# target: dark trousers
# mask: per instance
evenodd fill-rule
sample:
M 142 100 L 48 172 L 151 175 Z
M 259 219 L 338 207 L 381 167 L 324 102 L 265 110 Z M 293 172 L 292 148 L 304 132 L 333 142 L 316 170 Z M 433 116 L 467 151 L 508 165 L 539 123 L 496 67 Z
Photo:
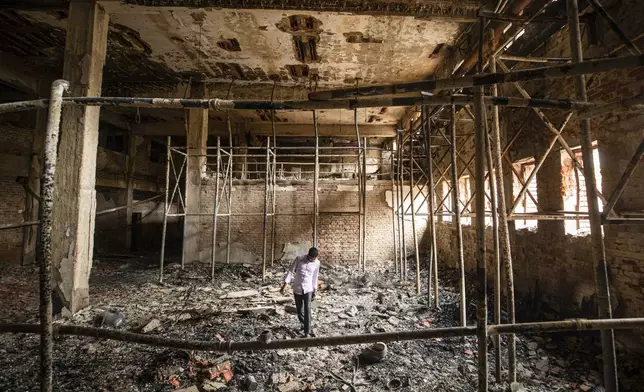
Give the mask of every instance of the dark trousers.
M 312 315 L 311 317 L 311 304 L 312 292 L 300 295 L 298 294 L 294 294 L 297 314 L 299 321 L 303 324 L 304 328 L 304 333 L 308 335 L 310 332 Z

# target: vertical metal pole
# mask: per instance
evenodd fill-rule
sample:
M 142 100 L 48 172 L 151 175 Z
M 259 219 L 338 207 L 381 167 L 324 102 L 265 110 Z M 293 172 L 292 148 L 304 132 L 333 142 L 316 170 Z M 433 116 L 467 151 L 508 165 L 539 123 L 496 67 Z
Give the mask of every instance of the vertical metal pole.
M 399 174 L 400 178 L 400 193 L 401 197 L 400 212 L 402 231 L 402 253 L 401 266 L 403 273 L 402 275 L 404 280 L 407 280 L 407 252 L 405 230 L 405 199 L 403 187 L 404 185 L 404 164 L 403 160 L 404 156 L 404 142 L 403 138 L 402 133 L 399 134 L 400 148 Z
M 438 264 L 437 241 L 435 219 L 435 199 L 433 169 L 433 162 L 431 152 L 431 122 L 429 116 L 429 107 L 423 107 L 423 111 L 427 122 L 426 126 L 427 160 L 428 189 L 429 195 L 428 199 L 429 209 L 428 221 L 429 225 L 431 240 L 431 257 L 429 261 L 431 265 L 429 270 L 434 272 L 428 276 L 428 305 L 430 297 L 429 289 L 432 285 L 429 280 L 433 278 L 433 304 L 435 308 L 439 308 L 439 298 L 438 293 L 439 289 L 438 274 Z
M 402 151 L 401 140 L 399 131 L 397 142 L 397 159 L 396 164 L 397 168 L 396 183 L 397 183 L 396 190 L 397 195 L 396 214 L 396 218 L 398 230 L 399 257 L 397 261 L 399 265 L 399 275 L 402 280 L 404 271 L 403 265 L 404 249 L 405 246 L 402 233 L 403 231 L 401 219 L 401 212 L 403 207 L 402 188 L 402 181 L 401 176 L 402 170 L 401 165 Z
M 54 204 L 54 182 L 57 160 L 57 150 L 59 135 L 63 92 L 69 88 L 69 82 L 62 80 L 57 80 L 52 83 L 44 148 L 44 168 L 41 179 L 41 201 L 39 208 L 41 227 L 40 244 L 42 252 L 42 259 L 39 271 L 40 306 L 39 315 L 41 327 L 40 340 L 40 392 L 51 392 L 53 382 L 52 367 L 53 361 L 52 357 L 53 341 L 52 312 L 52 289 L 51 280 L 53 259 L 52 258 L 52 240 L 53 230 L 52 219 Z
M 394 160 L 394 151 L 392 147 L 390 156 L 391 160 L 390 164 L 391 188 L 391 201 L 392 205 L 391 209 L 392 213 L 392 228 L 394 256 L 394 270 L 397 275 L 399 271 L 398 266 L 398 252 L 396 228 L 396 217 L 397 195 L 397 189 L 395 189 Z M 392 146 L 393 148 L 393 141 Z
M 416 288 L 416 293 L 419 294 L 420 292 L 420 263 L 419 256 L 417 235 L 416 230 L 416 225 L 415 202 L 414 189 L 415 187 L 413 165 L 414 164 L 413 141 L 413 134 L 410 134 L 410 157 L 409 161 L 410 179 L 410 188 L 412 223 L 413 238 L 414 244 L 415 266 Z
M 511 248 L 507 216 L 507 209 L 505 195 L 503 164 L 500 131 L 498 106 L 492 106 L 492 137 L 493 153 L 496 171 L 497 193 L 497 203 L 499 242 L 501 255 L 506 274 L 506 297 L 508 318 L 508 322 L 514 324 L 515 320 L 514 281 Z M 516 343 L 514 333 L 508 336 L 508 369 L 509 383 L 516 382 Z M 490 60 L 490 72 L 496 72 L 496 58 L 492 57 Z M 497 85 L 491 85 L 492 96 L 498 96 L 498 89 Z
M 500 250 L 498 226 L 498 218 L 496 181 L 491 149 L 491 144 L 488 133 L 486 131 L 486 152 L 490 191 L 492 226 L 495 268 L 494 295 L 494 315 L 496 324 L 500 326 L 501 320 L 501 271 Z M 495 369 L 496 382 L 501 382 L 501 362 L 500 335 L 494 335 Z
M 477 306 L 476 310 L 477 316 L 478 358 L 478 391 L 483 392 L 488 392 L 487 331 L 487 301 L 486 294 L 487 290 L 486 267 L 485 207 L 485 151 L 487 134 L 485 130 L 483 86 L 474 87 L 475 101 L 475 161 L 476 201 L 476 244 L 477 252 L 476 256 L 477 266 Z M 483 72 L 483 41 L 485 29 L 485 18 L 480 18 L 479 54 L 477 74 Z
M 159 283 L 163 283 L 163 275 L 164 265 L 165 249 L 167 226 L 167 220 L 170 207 L 168 202 L 169 190 L 170 165 L 171 163 L 171 138 L 169 135 L 167 138 L 166 165 L 165 188 L 164 218 L 163 216 L 162 234 L 160 256 Z
M 270 162 L 270 137 L 267 137 L 265 168 L 265 198 L 263 218 L 263 246 L 262 269 L 262 281 L 264 281 L 266 277 L 266 269 L 267 247 L 268 214 L 269 206 L 269 184 Z
M 360 172 L 361 172 L 361 143 L 359 131 L 358 120 L 358 114 L 357 109 L 354 109 L 354 122 L 357 141 L 357 155 L 356 174 L 356 178 L 358 182 L 358 210 L 359 226 L 358 235 L 359 239 L 358 260 L 359 268 L 362 268 L 362 220 L 361 216 L 362 212 L 362 199 L 361 195 L 362 189 L 362 184 Z
M 272 146 L 273 150 L 273 160 L 271 180 L 272 182 L 272 203 L 271 236 L 271 268 L 274 264 L 275 249 L 276 231 L 276 182 L 277 156 L 277 150 L 276 131 L 274 117 L 276 112 L 272 111 L 271 119 L 272 133 L 273 142 Z M 272 101 L 273 96 L 271 96 Z
M 315 154 L 314 169 L 313 194 L 314 216 L 313 241 L 313 246 L 316 247 L 318 246 L 318 236 L 319 214 L 319 196 L 318 192 L 319 178 L 319 141 L 318 122 L 317 115 L 315 110 L 313 110 L 313 120 L 315 140 Z
M 596 183 L 592 144 L 591 128 L 590 119 L 582 119 L 581 124 L 581 142 L 583 165 L 586 183 L 586 193 L 590 222 L 592 246 L 592 260 L 595 265 L 595 276 L 596 280 L 599 318 L 612 318 L 612 313 L 608 277 L 608 267 L 605 256 L 605 250 L 601 224 L 601 214 L 599 210 Z M 607 392 L 618 392 L 618 387 L 614 335 L 613 330 L 601 330 L 601 336 L 604 376 L 604 385 Z M 571 46 L 571 57 L 573 64 L 583 62 L 583 57 L 578 5 L 577 0 L 567 0 L 569 38 Z M 575 85 L 577 93 L 577 100 L 585 102 L 587 97 L 585 78 L 583 75 L 575 77 Z
M 212 243 L 211 266 L 211 279 L 214 280 L 215 274 L 216 250 L 217 224 L 217 217 L 219 209 L 219 181 L 221 154 L 220 150 L 221 146 L 221 142 L 220 137 L 217 137 L 217 145 L 215 177 L 216 178 L 215 183 L 215 191 L 213 207 L 213 224 Z
M 228 181 L 228 198 L 227 202 L 228 206 L 227 227 L 227 235 L 226 264 L 230 263 L 231 236 L 232 222 L 232 194 L 233 186 L 232 188 L 233 170 L 233 158 L 234 152 L 233 147 L 232 130 L 229 111 L 227 109 L 227 125 L 229 141 L 229 145 L 230 149 L 228 162 L 230 175 Z
M 366 228 L 367 206 L 367 200 L 366 196 L 367 192 L 367 173 L 366 169 L 367 151 L 367 139 L 366 136 L 363 140 L 362 167 L 362 178 L 363 182 L 362 187 L 362 219 L 362 264 L 363 272 L 366 268 Z
M 451 181 L 452 183 L 452 208 L 454 215 L 454 225 L 456 230 L 457 252 L 457 264 L 459 269 L 460 315 L 460 325 L 464 327 L 467 323 L 466 309 L 467 311 L 466 300 L 465 275 L 465 268 L 463 246 L 463 236 L 461 222 L 461 218 L 459 202 L 459 195 L 460 191 L 457 164 L 456 114 L 455 105 L 451 105 L 451 111 L 450 134 Z

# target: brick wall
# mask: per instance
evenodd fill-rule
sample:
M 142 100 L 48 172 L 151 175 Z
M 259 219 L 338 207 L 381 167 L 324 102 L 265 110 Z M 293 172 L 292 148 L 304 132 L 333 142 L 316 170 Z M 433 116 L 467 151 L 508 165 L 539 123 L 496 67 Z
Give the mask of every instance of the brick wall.
M 348 181 L 321 181 L 319 189 L 320 208 L 319 229 L 319 246 L 322 260 L 332 263 L 351 263 L 357 265 L 358 253 L 359 230 L 358 215 L 351 212 L 358 212 L 358 197 L 357 186 Z M 313 210 L 313 185 L 307 182 L 291 183 L 279 182 L 276 194 L 276 208 L 278 214 L 289 213 L 302 213 L 308 215 L 292 216 L 276 216 L 276 258 L 280 258 L 285 242 L 312 242 L 313 220 L 311 214 Z M 368 266 L 377 266 L 383 268 L 392 268 L 393 244 L 391 206 L 388 202 L 391 197 L 391 181 L 368 181 L 367 189 L 366 260 Z M 233 216 L 231 230 L 231 242 L 241 243 L 249 250 L 261 258 L 263 250 L 263 216 Z M 233 213 L 262 213 L 264 202 L 264 187 L 262 183 L 233 184 Z M 204 179 L 202 185 L 201 212 L 211 214 L 213 210 L 214 188 L 214 179 Z M 201 222 L 200 250 L 209 250 L 212 244 L 212 216 L 203 216 Z M 227 217 L 219 217 L 217 237 L 218 246 L 225 245 L 227 230 Z M 412 222 L 407 218 L 405 227 L 408 253 L 413 252 Z M 426 219 L 419 217 L 417 221 L 417 232 L 419 244 L 422 249 L 426 224 Z M 270 250 L 271 226 L 269 217 L 267 240 L 269 254 Z M 223 204 L 219 212 L 225 212 L 227 208 Z
M 6 158 L 0 174 L 0 217 L 0 224 L 18 223 L 23 221 L 23 214 L 25 207 L 25 191 L 16 180 L 18 176 L 26 176 L 28 171 L 28 159 L 31 149 L 32 130 L 5 123 L 0 123 L 0 153 Z M 0 230 L 0 262 L 20 262 L 22 245 L 23 228 Z
M 511 230 L 516 288 L 519 296 L 525 293 L 534 293 L 538 285 L 542 300 L 565 315 L 574 316 L 580 314 L 582 300 L 593 295 L 595 290 L 593 262 L 589 237 L 565 235 L 563 221 L 545 221 L 539 222 L 537 230 Z M 611 283 L 614 296 L 615 317 L 640 317 L 644 312 L 644 225 L 621 224 L 604 226 L 606 257 L 612 271 Z M 604 195 L 609 196 L 632 155 L 644 136 L 644 115 L 638 112 L 605 115 L 592 120 L 593 139 L 598 141 L 601 185 Z M 501 110 L 501 117 L 507 126 L 507 140 L 513 137 L 528 115 L 528 123 L 510 151 L 510 159 L 514 162 L 532 156 L 538 161 L 548 140 L 553 135 L 530 109 L 506 109 Z M 634 97 L 644 92 L 644 69 L 640 67 L 635 69 L 599 74 L 593 77 L 587 93 L 591 101 L 613 101 Z M 543 210 L 562 210 L 563 191 L 560 155 L 565 154 L 558 143 L 537 176 L 537 196 Z M 644 17 L 644 2 L 631 0 L 610 4 L 609 10 L 629 37 L 637 36 L 641 31 L 641 23 L 636 23 Z M 559 99 L 576 98 L 572 78 L 523 83 L 530 94 L 538 98 Z M 644 211 L 644 167 L 641 163 L 624 192 L 623 198 L 616 207 L 616 211 Z M 599 45 L 590 45 L 587 35 L 589 29 L 584 30 L 585 57 L 601 57 L 620 44 L 619 40 L 599 17 L 601 33 Z M 455 248 L 454 232 L 449 225 L 438 224 L 440 264 L 454 268 Z M 564 28 L 532 56 L 570 57 L 568 30 Z M 475 238 L 471 228 L 465 228 L 464 233 L 466 265 L 471 272 L 475 264 Z M 571 147 L 579 146 L 579 122 L 574 115 L 562 135 Z M 558 111 L 544 111 L 555 127 L 561 126 L 565 113 Z M 510 83 L 502 86 L 500 95 L 518 96 L 516 89 Z M 469 127 L 460 125 L 459 132 L 468 133 Z M 516 68 L 534 68 L 535 64 L 526 64 Z M 488 230 L 488 250 L 492 246 Z M 618 55 L 629 54 L 623 49 Z M 489 260 L 487 269 L 493 271 Z M 467 148 L 463 155 L 470 156 Z

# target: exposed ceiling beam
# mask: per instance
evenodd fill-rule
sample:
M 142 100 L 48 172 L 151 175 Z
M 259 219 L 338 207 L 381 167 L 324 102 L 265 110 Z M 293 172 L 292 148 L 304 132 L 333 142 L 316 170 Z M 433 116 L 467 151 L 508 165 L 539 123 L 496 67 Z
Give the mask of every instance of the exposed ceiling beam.
M 396 0 L 347 1 L 327 0 L 311 0 L 307 1 L 295 0 L 102 0 L 101 2 L 109 12 L 137 12 L 136 8 L 128 8 L 116 6 L 121 2 L 127 5 L 174 7 L 238 9 L 264 9 L 285 10 L 303 12 L 338 12 L 367 15 L 408 16 L 418 18 L 445 18 L 465 22 L 476 21 L 478 9 L 485 4 L 485 0 L 422 0 L 418 1 Z M 28 3 L 24 0 L 17 1 L 13 3 Z
M 145 136 L 185 136 L 185 125 L 181 122 L 143 122 L 140 124 L 131 124 L 131 128 L 135 134 Z M 313 124 L 299 124 L 275 123 L 276 136 L 310 137 L 314 136 Z M 318 127 L 320 137 L 332 137 L 355 138 L 355 127 L 351 124 L 320 124 Z M 392 137 L 396 136 L 395 128 L 389 125 L 359 125 L 360 137 Z M 270 123 L 256 122 L 258 123 L 233 123 L 233 132 L 236 134 L 238 129 L 244 129 L 257 136 L 272 136 L 272 128 Z M 224 137 L 228 135 L 226 124 L 223 122 L 213 121 L 209 121 L 209 134 Z

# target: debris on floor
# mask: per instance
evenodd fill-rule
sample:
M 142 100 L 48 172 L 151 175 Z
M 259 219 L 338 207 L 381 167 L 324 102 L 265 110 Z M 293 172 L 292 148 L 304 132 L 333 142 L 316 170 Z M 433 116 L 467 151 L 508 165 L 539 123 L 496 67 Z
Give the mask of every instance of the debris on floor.
M 453 338 L 286 350 L 224 353 L 175 350 L 74 336 L 58 336 L 54 346 L 54 381 L 56 390 L 85 391 L 270 391 L 289 392 L 312 391 L 477 391 L 476 337 Z M 156 258 L 131 258 L 100 263 L 92 271 L 91 307 L 58 322 L 92 326 L 99 317 L 103 327 L 189 340 L 233 341 L 292 339 L 301 336 L 292 298 L 278 293 L 285 265 L 275 265 L 272 276 L 263 283 L 257 267 L 240 265 L 216 265 L 214 282 L 210 278 L 209 267 L 199 263 L 187 265 L 183 271 L 177 264 L 169 264 L 163 284 L 157 284 Z M 459 324 L 458 292 L 454 289 L 457 275 L 454 271 L 441 271 L 440 310 L 428 309 L 426 293 L 416 294 L 412 282 L 403 282 L 383 270 L 364 274 L 351 267 L 324 265 L 320 277 L 325 283 L 315 300 L 314 327 L 318 336 L 343 335 L 455 326 Z M 582 341 L 582 334 L 517 336 L 517 385 L 496 384 L 490 368 L 490 391 L 502 392 L 590 391 L 601 384 L 600 348 Z M 38 380 L 33 371 L 38 368 L 39 335 L 0 334 L 0 390 L 29 391 L 38 389 Z M 21 287 L 18 301 L 2 301 L 0 308 L 1 322 L 38 322 L 37 285 Z M 620 361 L 622 391 L 640 391 L 644 381 L 644 366 L 630 357 L 629 362 Z M 0 294 L 9 299 L 5 283 L 34 280 L 33 268 L 15 268 L 0 275 Z M 467 314 L 473 326 L 475 306 L 471 303 Z M 115 313 L 122 319 L 122 323 L 106 322 Z M 507 376 L 507 358 L 504 354 L 503 376 Z M 502 353 L 506 352 L 507 336 L 502 338 Z M 495 363 L 491 353 L 489 364 Z M 127 262 L 126 270 L 119 266 Z

